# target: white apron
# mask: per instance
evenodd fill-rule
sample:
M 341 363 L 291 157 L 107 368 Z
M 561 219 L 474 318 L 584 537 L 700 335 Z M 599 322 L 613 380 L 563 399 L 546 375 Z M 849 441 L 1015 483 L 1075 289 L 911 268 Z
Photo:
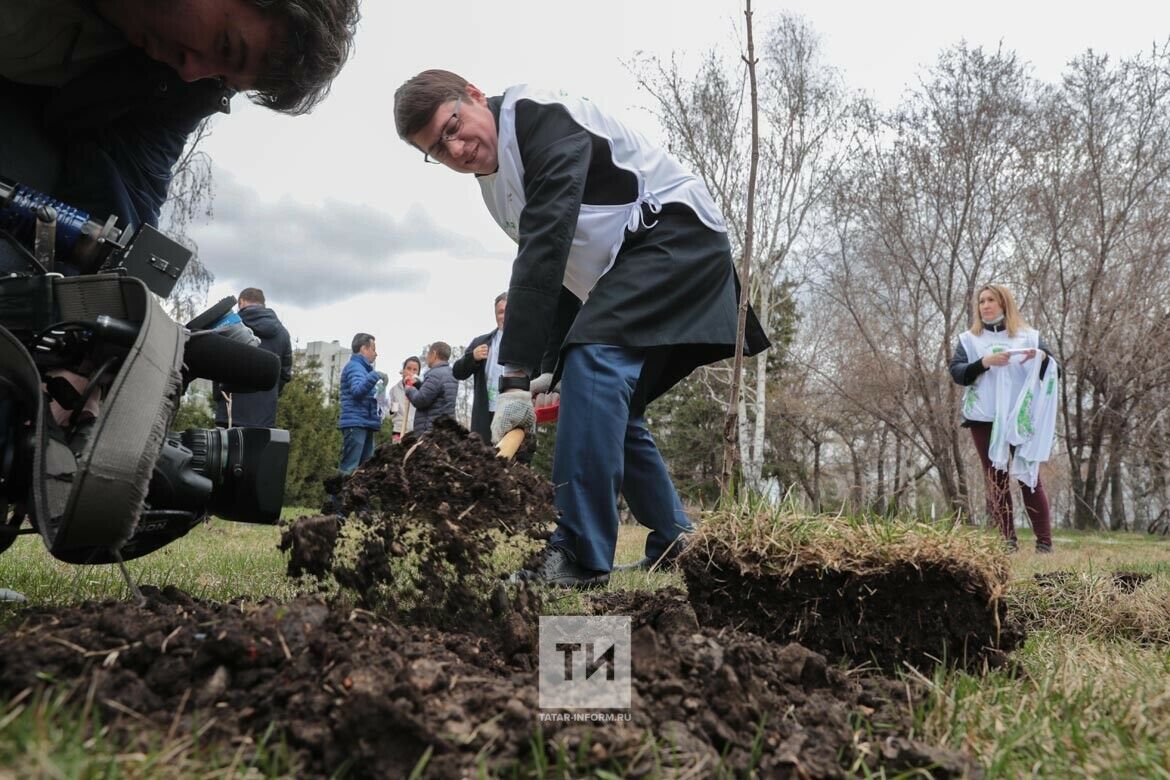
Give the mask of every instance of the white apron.
M 574 120 L 589 132 L 608 140 L 614 165 L 635 175 L 638 186 L 637 200 L 619 205 L 598 205 L 582 204 L 562 284 L 583 302 L 601 277 L 612 267 L 627 228 L 633 232 L 643 225 L 642 207 L 645 203 L 651 213 L 658 213 L 664 203 L 677 202 L 689 206 L 706 226 L 718 232 L 726 232 L 726 225 L 704 183 L 685 169 L 658 146 L 601 112 L 589 100 L 530 89 L 526 84 L 506 89 L 500 111 L 498 137 L 498 171 L 478 178 L 484 200 L 493 218 L 514 241 L 519 241 L 519 220 L 526 203 L 523 185 L 524 168 L 519 151 L 515 127 L 515 104 L 522 99 L 563 106 Z
M 988 455 L 995 469 L 1006 471 L 1032 489 L 1038 481 L 1039 463 L 1048 460 L 1054 438 L 1058 367 L 1051 357 L 1044 381 L 1039 376 L 1043 356 L 1039 354 L 1025 364 L 1022 355 L 1013 357 L 1008 365 L 990 367 L 964 392 L 962 415 L 969 420 L 993 423 Z M 977 336 L 968 331 L 961 334 L 960 339 L 969 361 L 973 362 L 989 355 L 1010 350 L 1039 349 L 1038 331 L 1028 329 L 1011 338 L 1005 331 L 993 332 L 986 330 Z M 1016 457 L 1011 457 L 1012 446 L 1017 447 Z

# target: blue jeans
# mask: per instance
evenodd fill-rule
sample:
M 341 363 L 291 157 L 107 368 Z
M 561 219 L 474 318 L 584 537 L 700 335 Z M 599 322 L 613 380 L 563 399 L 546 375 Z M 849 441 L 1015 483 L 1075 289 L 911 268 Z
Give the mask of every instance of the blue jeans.
M 553 473 L 557 507 L 561 515 L 550 543 L 566 550 L 582 568 L 600 571 L 612 570 L 619 523 L 617 504 L 619 490 L 639 523 L 651 529 L 646 542 L 646 555 L 656 558 L 662 555 L 679 534 L 692 528 L 655 443 L 646 427 L 643 410 L 631 408 L 636 385 L 644 367 L 645 350 L 598 344 L 572 345 L 565 354 Z
M 339 470 L 343 475 L 350 475 L 363 463 L 372 456 L 374 448 L 376 430 L 358 427 L 341 428 L 343 438 L 341 458 Z

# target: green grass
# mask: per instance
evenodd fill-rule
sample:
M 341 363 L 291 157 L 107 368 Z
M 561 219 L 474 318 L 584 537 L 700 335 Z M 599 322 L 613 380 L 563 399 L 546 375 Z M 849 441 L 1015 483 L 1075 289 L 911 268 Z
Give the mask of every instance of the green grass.
M 1021 552 L 1009 557 L 1008 608 L 1031 629 L 1027 644 L 1013 655 L 1014 668 L 981 675 L 941 671 L 922 683 L 924 692 L 914 703 L 915 739 L 972 753 L 986 768 L 988 777 L 1170 777 L 1170 542 L 1141 535 L 1059 532 L 1054 555 L 1035 555 L 1031 538 L 1021 533 Z M 268 735 L 261 745 L 206 745 L 194 734 L 155 734 L 132 746 L 114 742 L 91 708 L 62 705 L 62 691 L 49 691 L 0 702 L 0 780 L 10 777 L 296 777 L 297 769 L 276 735 Z M 139 584 L 176 586 L 204 599 L 288 597 L 298 590 L 284 575 L 284 560 L 276 548 L 280 529 L 214 521 L 164 549 L 128 565 Z M 0 558 L 0 586 L 23 591 L 37 604 L 70 604 L 90 599 L 125 598 L 126 588 L 116 567 L 73 567 L 52 560 L 37 537 L 25 537 Z M 609 590 L 651 590 L 684 584 L 676 573 L 626 572 L 612 577 Z M 641 558 L 644 533 L 623 526 L 617 552 L 618 563 Z M 567 615 L 582 611 L 582 596 L 570 592 L 550 595 L 545 611 Z M 555 754 L 549 765 L 529 767 L 531 776 L 573 776 L 573 756 Z M 1119 569 L 1152 575 L 1131 595 L 1118 590 L 1111 579 Z M 878 542 L 907 543 L 903 529 L 850 529 Z M 809 544 L 825 538 L 814 522 L 804 517 L 798 529 Z M 1055 590 L 1036 583 L 1034 574 L 1070 572 Z M 652 757 L 664 774 L 669 774 L 670 761 Z M 958 539 L 944 535 L 936 540 L 942 548 Z M 670 753 L 666 744 L 646 747 L 651 752 Z
M 285 576 L 285 560 L 277 548 L 281 533 L 279 526 L 248 525 L 213 519 L 208 523 L 197 526 L 184 537 L 153 553 L 127 563 L 127 568 L 138 585 L 166 586 L 173 585 L 196 597 L 223 601 L 240 597 L 255 599 L 267 597 L 286 598 L 295 592 L 295 584 Z M 19 538 L 10 550 L 0 556 L 0 586 L 22 592 L 33 604 L 60 605 L 110 598 L 127 598 L 128 588 L 116 565 L 82 567 L 61 563 L 50 556 L 38 535 L 26 535 Z M 287 507 L 281 515 L 286 519 L 295 518 L 312 510 Z
M 987 777 L 1120 778 L 1170 778 L 1170 543 L 1159 538 L 1133 534 L 1057 532 L 1053 555 L 1034 554 L 1031 535 L 1021 533 L 1021 552 L 1011 556 L 1012 578 L 1006 596 L 1010 613 L 1030 630 L 1026 644 L 1012 655 L 1015 667 L 982 675 L 940 671 L 928 682 L 929 695 L 917 708 L 916 719 L 923 740 L 972 752 L 987 769 Z M 1117 588 L 1112 576 L 1115 571 L 1141 572 L 1151 576 L 1131 594 Z M 1054 588 L 1037 584 L 1035 575 L 1063 574 Z
M 289 777 L 297 775 L 294 757 L 273 730 L 232 750 L 220 744 L 206 745 L 200 741 L 208 723 L 195 728 L 192 732 L 179 734 L 173 728 L 163 735 L 153 728 L 143 729 L 139 744 L 131 746 L 112 739 L 89 700 L 81 706 L 63 704 L 71 691 L 67 689 L 51 689 L 37 692 L 25 691 L 0 709 L 0 778 L 191 778 Z

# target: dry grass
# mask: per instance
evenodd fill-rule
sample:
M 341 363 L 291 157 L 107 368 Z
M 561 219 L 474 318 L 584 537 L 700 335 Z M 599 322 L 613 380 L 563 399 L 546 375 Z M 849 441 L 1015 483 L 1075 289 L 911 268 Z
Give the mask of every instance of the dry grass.
M 1131 592 L 1110 573 L 1076 571 L 1042 575 L 1047 579 L 1040 581 L 1029 579 L 1016 581 L 1006 595 L 1008 610 L 1030 632 L 1051 631 L 1066 635 L 1081 635 L 1107 640 L 1123 639 L 1146 644 L 1170 644 L 1170 579 L 1164 575 L 1154 575 Z
M 864 574 L 879 574 L 897 566 L 943 566 L 984 587 L 991 594 L 1001 593 L 1009 578 L 1009 562 L 1001 544 L 993 537 L 978 530 L 948 522 L 934 524 L 829 515 L 808 515 L 789 505 L 772 506 L 751 502 L 742 502 L 707 513 L 692 538 L 685 556 L 735 562 L 745 575 L 784 578 L 807 568 Z
M 1049 631 L 1035 635 L 1024 649 L 1013 655 L 1020 666 L 1016 676 L 1002 672 L 977 677 L 961 673 L 940 674 L 929 683 L 930 694 L 918 713 L 922 740 L 970 751 L 986 768 L 988 777 L 1131 778 L 1170 777 L 1170 659 L 1164 647 L 1144 647 L 1131 642 L 1110 642 L 1083 635 Z

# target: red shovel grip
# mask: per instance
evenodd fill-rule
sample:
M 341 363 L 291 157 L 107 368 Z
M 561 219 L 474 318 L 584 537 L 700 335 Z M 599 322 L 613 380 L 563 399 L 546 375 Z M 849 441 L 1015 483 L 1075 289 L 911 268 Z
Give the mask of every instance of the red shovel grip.
M 535 407 L 536 423 L 541 424 L 557 421 L 559 414 L 559 401 L 550 404 Z

